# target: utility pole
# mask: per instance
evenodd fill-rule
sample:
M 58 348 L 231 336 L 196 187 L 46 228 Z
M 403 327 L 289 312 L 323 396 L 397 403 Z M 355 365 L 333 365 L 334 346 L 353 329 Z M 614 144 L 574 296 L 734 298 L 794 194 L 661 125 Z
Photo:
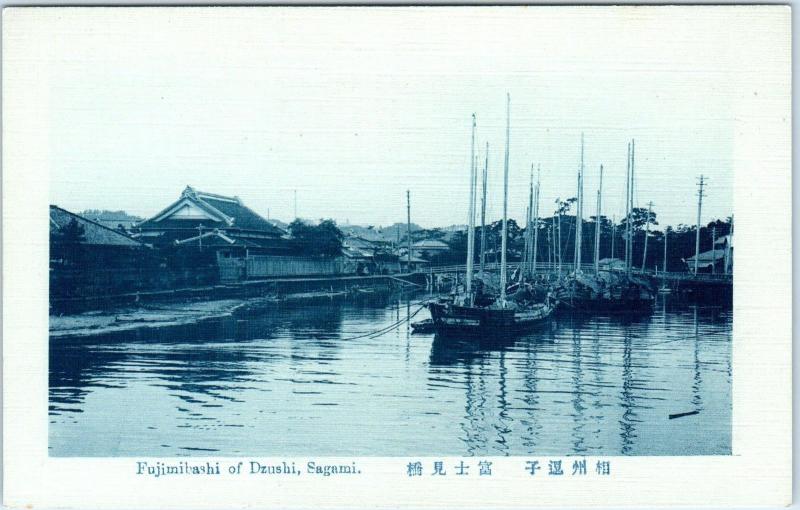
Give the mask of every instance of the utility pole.
M 482 190 L 481 213 L 481 231 L 480 254 L 480 270 L 482 276 L 485 268 L 485 257 L 486 235 L 485 231 L 486 227 L 485 222 L 487 189 L 488 165 L 489 143 L 486 143 L 485 163 L 482 178 Z
M 645 271 L 646 267 L 646 261 L 648 241 L 649 233 L 649 229 L 651 213 L 653 203 L 651 200 L 648 204 L 648 211 L 646 221 L 646 226 L 644 246 L 643 254 L 642 271 Z
M 472 115 L 472 126 L 470 168 L 470 183 L 468 229 L 468 239 L 466 269 L 466 275 L 465 290 L 470 303 L 471 304 L 472 279 L 473 275 L 474 251 L 474 233 L 475 211 L 475 187 L 476 171 L 475 148 L 476 117 L 474 113 Z
M 596 213 L 595 245 L 594 258 L 595 274 L 599 273 L 600 238 L 601 232 L 601 218 L 602 196 L 603 165 L 601 163 L 600 168 L 600 174 L 599 187 L 597 192 Z
M 699 179 L 698 202 L 697 220 L 696 229 L 696 248 L 695 253 L 694 272 L 696 276 L 698 269 L 699 248 L 700 244 L 700 225 L 701 219 L 702 203 L 704 192 L 705 179 L 702 174 Z
M 407 249 L 408 251 L 407 256 L 408 264 L 408 268 L 409 274 L 411 271 L 411 257 L 412 259 L 411 248 L 412 245 L 411 240 L 411 217 L 410 212 L 411 208 L 410 201 L 410 190 L 407 190 Z

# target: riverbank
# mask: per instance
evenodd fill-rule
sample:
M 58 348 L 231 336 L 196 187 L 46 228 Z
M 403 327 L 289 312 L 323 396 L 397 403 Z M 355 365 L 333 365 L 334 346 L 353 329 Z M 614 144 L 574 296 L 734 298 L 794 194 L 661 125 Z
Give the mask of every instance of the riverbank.
M 415 291 L 420 287 L 412 286 L 404 288 L 352 286 L 346 290 L 321 290 L 270 295 L 237 299 L 217 299 L 191 298 L 177 301 L 154 303 L 140 303 L 110 307 L 104 309 L 69 313 L 51 313 L 49 319 L 49 333 L 51 338 L 87 337 L 134 331 L 142 329 L 154 329 L 189 325 L 211 320 L 232 317 L 240 313 L 274 306 L 339 302 L 383 302 L 392 296 L 396 296 L 404 290 Z
M 418 288 L 425 284 L 425 276 L 420 274 L 403 275 L 352 276 L 330 277 L 290 278 L 253 280 L 219 285 L 120 294 L 83 296 L 66 298 L 51 298 L 50 309 L 52 314 L 73 314 L 96 310 L 105 310 L 122 306 L 138 306 L 157 303 L 172 303 L 195 299 L 202 299 L 210 301 L 274 297 L 278 299 L 297 294 L 326 292 L 333 293 L 351 293 L 390 292 L 404 288 Z

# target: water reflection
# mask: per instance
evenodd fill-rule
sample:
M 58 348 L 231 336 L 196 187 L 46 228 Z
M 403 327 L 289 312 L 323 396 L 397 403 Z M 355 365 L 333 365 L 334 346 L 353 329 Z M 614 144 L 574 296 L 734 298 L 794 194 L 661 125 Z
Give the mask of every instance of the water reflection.
M 52 455 L 191 455 L 204 450 L 222 454 L 309 455 L 523 455 L 528 454 L 669 455 L 730 453 L 731 317 L 730 310 L 691 308 L 661 300 L 652 315 L 560 316 L 538 331 L 518 338 L 475 340 L 411 334 L 407 324 L 389 328 L 414 314 L 422 319 L 417 299 L 395 297 L 344 303 L 262 307 L 233 317 L 162 329 L 145 329 L 77 339 L 51 338 L 50 373 L 50 450 Z M 697 410 L 697 415 L 669 421 L 669 414 Z M 384 327 L 387 331 L 379 335 L 368 334 Z

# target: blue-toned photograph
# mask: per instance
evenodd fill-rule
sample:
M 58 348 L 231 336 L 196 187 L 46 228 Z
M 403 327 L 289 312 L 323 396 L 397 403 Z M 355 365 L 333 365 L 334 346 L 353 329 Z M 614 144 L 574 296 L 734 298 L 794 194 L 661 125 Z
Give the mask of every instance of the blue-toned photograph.
M 111 16 L 101 28 L 75 10 L 64 14 L 46 51 L 50 70 L 49 195 L 49 456 L 54 457 L 293 456 L 679 456 L 732 454 L 734 214 L 733 199 L 736 118 L 736 58 L 715 42 L 728 34 L 724 25 L 694 26 L 689 18 L 663 21 L 675 30 L 649 35 L 647 20 L 630 19 L 624 31 L 594 26 L 589 11 L 565 18 L 536 9 L 510 10 L 500 17 L 411 9 L 266 9 L 182 25 L 163 15 L 154 26 Z M 595 27 L 582 38 L 573 25 Z

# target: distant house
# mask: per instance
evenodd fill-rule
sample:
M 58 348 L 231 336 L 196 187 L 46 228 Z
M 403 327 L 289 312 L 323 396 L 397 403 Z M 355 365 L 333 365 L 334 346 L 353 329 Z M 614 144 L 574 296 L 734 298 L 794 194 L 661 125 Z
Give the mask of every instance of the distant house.
M 434 239 L 426 239 L 412 243 L 412 249 L 417 252 L 438 253 L 446 251 L 450 249 L 448 245 L 441 241 Z
M 733 235 L 728 234 L 715 240 L 715 250 L 722 250 L 725 255 L 723 263 L 723 272 L 733 273 L 733 256 L 734 252 L 733 241 Z
M 373 274 L 378 271 L 374 258 L 376 247 L 372 242 L 363 239 L 356 236 L 348 236 L 343 240 L 342 254 L 347 262 L 347 272 L 363 275 Z
M 450 247 L 442 241 L 435 239 L 423 239 L 412 244 L 412 253 L 416 255 L 421 259 L 434 263 L 441 263 L 449 257 Z
M 145 284 L 147 271 L 157 267 L 158 261 L 148 246 L 121 232 L 51 204 L 49 211 L 50 227 L 50 298 L 68 298 L 134 290 Z
M 83 217 L 54 205 L 50 205 L 50 227 L 51 245 L 65 247 L 79 245 L 85 247 L 93 247 L 96 258 L 105 252 L 112 252 L 125 253 L 129 250 L 141 250 L 147 248 L 142 242 L 117 230 Z M 51 257 L 58 254 L 51 253 Z
M 385 248 L 386 243 L 367 240 L 359 236 L 351 235 L 344 238 L 342 252 L 343 256 L 349 261 L 352 268 L 351 272 L 361 275 L 374 274 L 386 274 L 399 272 L 401 268 L 399 263 L 398 256 L 389 251 Z
M 617 258 L 603 258 L 598 261 L 598 264 L 601 270 L 618 271 L 622 271 L 626 270 L 626 265 L 624 260 Z
M 398 257 L 398 262 L 402 272 L 407 272 L 422 271 L 430 267 L 430 263 L 429 261 L 416 256 L 412 255 L 410 262 L 408 258 L 405 254 Z
M 177 200 L 152 217 L 139 224 L 135 230 L 142 241 L 158 246 L 171 245 L 196 246 L 222 252 L 222 256 L 228 257 L 242 255 L 248 252 L 267 254 L 285 254 L 289 248 L 285 240 L 285 232 L 244 205 L 238 197 L 231 197 L 198 191 L 188 185 Z
M 88 210 L 78 213 L 83 217 L 112 229 L 128 231 L 144 219 L 142 218 L 128 214 L 123 211 L 93 210 Z
M 717 249 L 699 253 L 698 257 L 693 256 L 684 260 L 690 272 L 693 271 L 695 266 L 695 258 L 697 258 L 697 268 L 698 272 L 715 272 L 724 273 L 725 269 L 726 253 L 724 249 Z

